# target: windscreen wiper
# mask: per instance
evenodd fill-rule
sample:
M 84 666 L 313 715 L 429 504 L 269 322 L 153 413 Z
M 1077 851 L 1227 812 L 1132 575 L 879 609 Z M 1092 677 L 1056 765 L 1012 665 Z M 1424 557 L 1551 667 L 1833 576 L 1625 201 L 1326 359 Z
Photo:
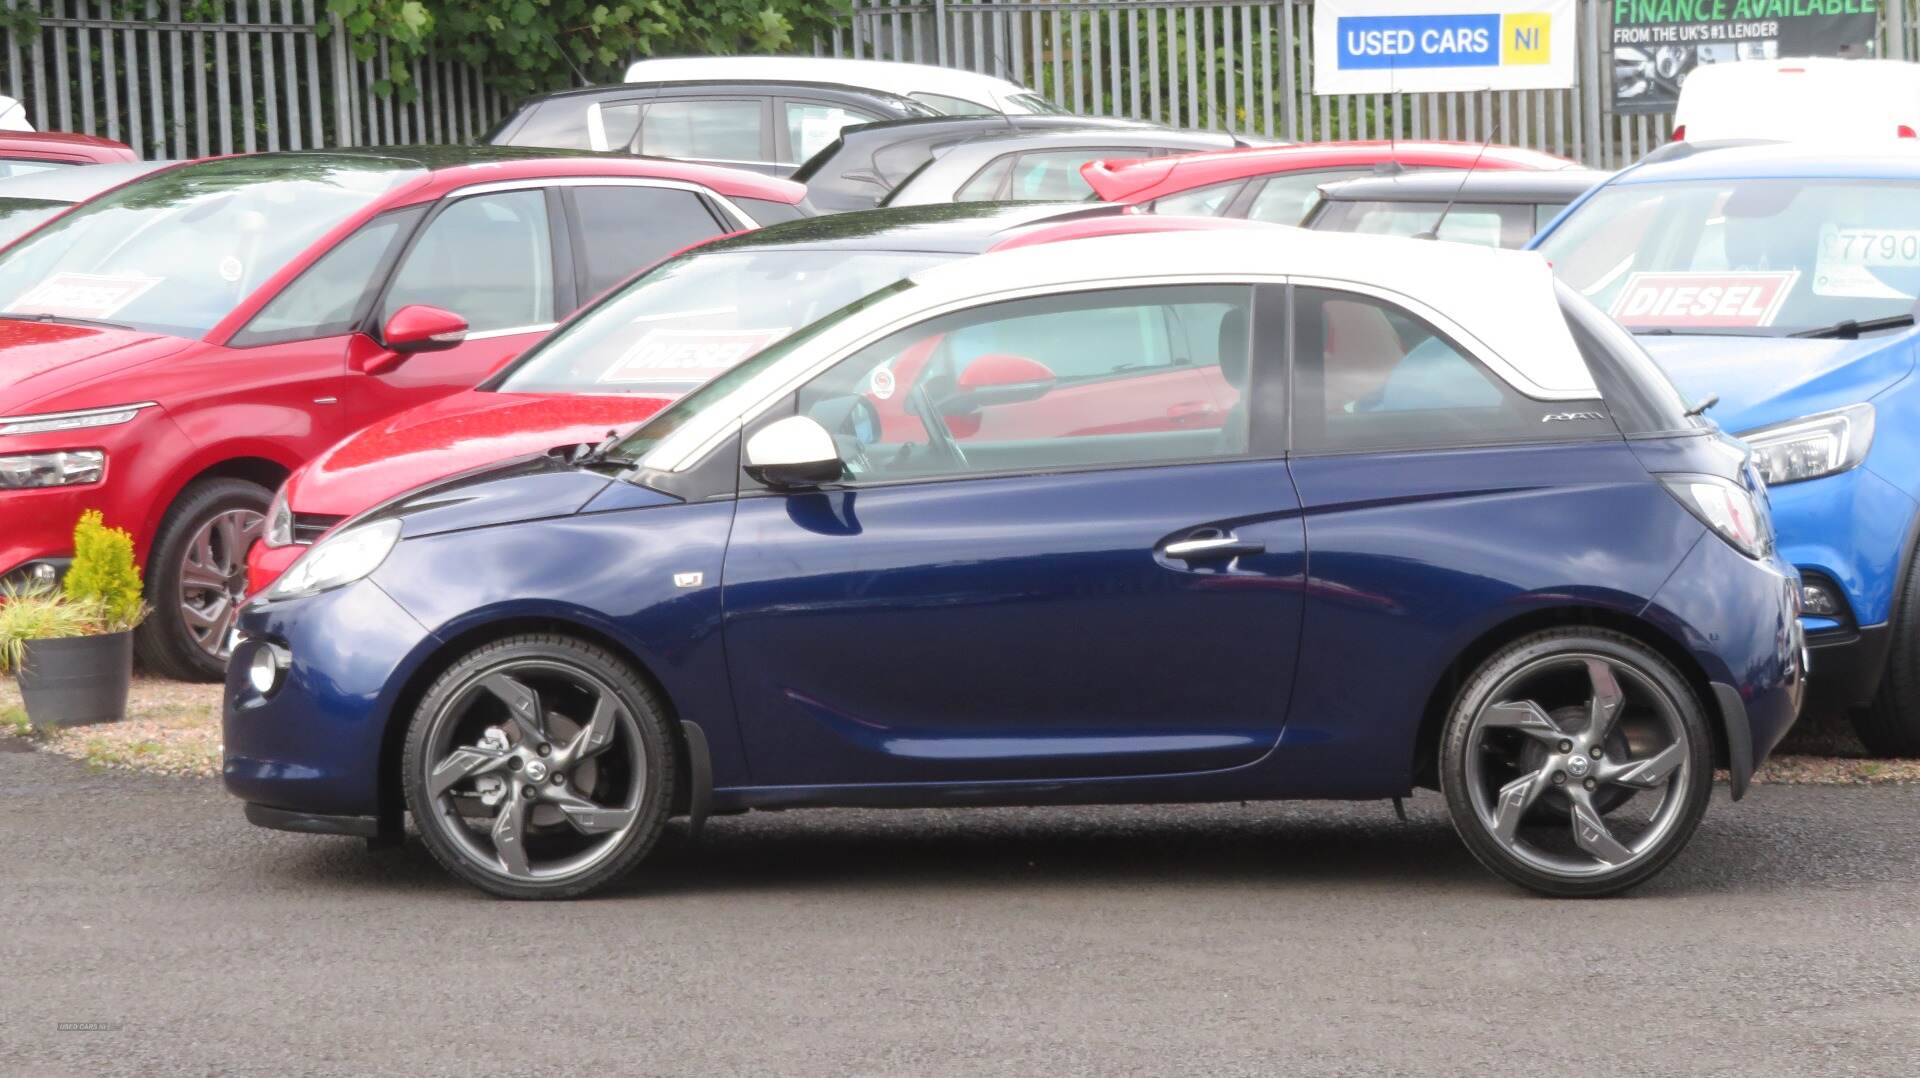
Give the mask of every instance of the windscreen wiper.
M 102 320 L 85 318 L 48 312 L 36 312 L 18 313 L 8 312 L 0 316 L 17 320 L 76 325 L 125 330 L 133 329 L 130 325 Z
M 1796 338 L 1822 338 L 1857 339 L 1861 333 L 1911 326 L 1915 324 L 1914 314 L 1910 313 L 1865 320 L 1847 319 L 1825 327 L 1795 332 L 1787 335 Z

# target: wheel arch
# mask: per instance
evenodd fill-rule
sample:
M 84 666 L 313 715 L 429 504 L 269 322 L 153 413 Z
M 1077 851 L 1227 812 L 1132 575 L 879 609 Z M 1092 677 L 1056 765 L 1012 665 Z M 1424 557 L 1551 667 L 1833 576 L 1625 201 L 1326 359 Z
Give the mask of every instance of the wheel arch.
M 675 742 L 678 791 L 672 811 L 677 813 L 687 808 L 694 766 L 678 705 L 657 676 L 637 652 L 608 631 L 586 621 L 552 613 L 512 615 L 469 625 L 432 648 L 416 663 L 393 698 L 382 733 L 378 763 L 377 803 L 381 832 L 392 835 L 402 834 L 405 805 L 401 759 L 412 714 L 436 679 L 463 656 L 484 645 L 513 636 L 536 634 L 567 636 L 602 648 L 630 667 L 667 706 L 666 725 Z
M 198 482 L 210 479 L 230 478 L 250 481 L 274 492 L 298 464 L 275 455 L 238 451 L 197 457 L 175 472 L 161 494 L 150 502 L 141 535 L 157 536 L 162 521 L 184 492 Z
M 1480 665 L 1506 645 L 1539 631 L 1569 628 L 1605 629 L 1620 633 L 1651 647 L 1676 668 L 1691 688 L 1713 734 L 1713 754 L 1716 767 L 1726 767 L 1729 756 L 1727 720 L 1705 667 L 1678 641 L 1650 621 L 1617 610 L 1592 606 L 1561 606 L 1527 611 L 1486 629 L 1458 654 L 1430 688 L 1421 716 L 1413 757 L 1412 784 L 1438 789 L 1438 758 L 1440 741 L 1448 713 L 1460 689 Z

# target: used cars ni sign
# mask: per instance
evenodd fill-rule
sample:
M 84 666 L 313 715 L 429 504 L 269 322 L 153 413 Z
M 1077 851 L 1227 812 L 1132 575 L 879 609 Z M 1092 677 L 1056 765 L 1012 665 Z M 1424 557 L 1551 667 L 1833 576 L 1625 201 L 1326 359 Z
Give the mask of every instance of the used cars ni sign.
M 1292 233 L 1284 244 L 1201 232 L 1097 238 L 993 253 L 917 271 L 779 340 L 589 458 L 530 456 L 423 488 L 342 524 L 245 609 L 226 691 L 224 781 L 257 824 L 309 832 L 394 835 L 407 815 L 448 870 L 497 896 L 556 897 L 588 893 L 640 862 L 672 816 L 825 805 L 928 806 L 1388 797 L 1437 786 L 1472 853 L 1506 879 L 1555 895 L 1609 894 L 1647 879 L 1677 855 L 1706 809 L 1715 765 L 1730 768 L 1736 798 L 1798 712 L 1804 669 L 1794 576 L 1774 553 L 1764 489 L 1743 448 L 1692 416 L 1631 338 L 1554 280 L 1538 255 L 1379 237 Z M 1110 382 L 1210 367 L 1231 398 L 1220 423 L 1171 430 L 1151 394 L 1091 393 L 1074 424 L 1032 421 L 1049 397 L 1076 389 L 1041 363 L 1090 312 L 1137 329 Z

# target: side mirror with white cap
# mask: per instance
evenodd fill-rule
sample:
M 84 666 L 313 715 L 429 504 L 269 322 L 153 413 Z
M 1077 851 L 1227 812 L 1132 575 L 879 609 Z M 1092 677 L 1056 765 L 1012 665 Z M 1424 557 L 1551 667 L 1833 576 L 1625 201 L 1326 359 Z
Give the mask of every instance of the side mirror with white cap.
M 810 416 L 792 416 L 775 422 L 757 431 L 748 439 L 745 449 L 745 470 L 754 479 L 776 489 L 806 489 L 841 479 L 845 473 L 844 465 L 832 436 L 824 426 Z

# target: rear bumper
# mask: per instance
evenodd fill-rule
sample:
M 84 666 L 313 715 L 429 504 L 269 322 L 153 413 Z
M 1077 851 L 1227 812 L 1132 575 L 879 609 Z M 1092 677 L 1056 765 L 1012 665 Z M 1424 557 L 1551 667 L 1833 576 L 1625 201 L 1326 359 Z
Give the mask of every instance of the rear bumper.
M 382 833 L 378 818 L 374 816 L 322 815 L 275 808 L 255 803 L 246 803 L 245 814 L 249 822 L 264 828 L 310 834 L 344 835 L 371 838 L 380 837 Z

